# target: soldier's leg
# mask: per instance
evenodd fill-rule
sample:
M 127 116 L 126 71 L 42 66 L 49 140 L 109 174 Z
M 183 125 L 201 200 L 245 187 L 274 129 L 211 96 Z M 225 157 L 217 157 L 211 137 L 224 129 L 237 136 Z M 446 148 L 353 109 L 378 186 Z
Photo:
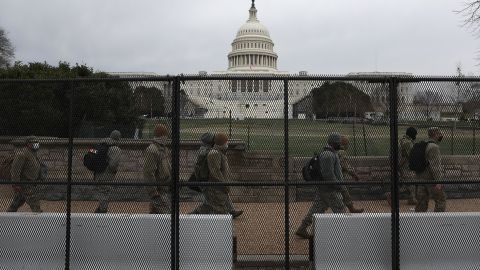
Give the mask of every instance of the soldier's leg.
M 348 208 L 351 213 L 361 213 L 365 210 L 362 208 L 355 208 L 352 198 L 350 194 L 347 186 L 343 186 L 341 192 L 342 198 L 343 196 L 343 201 L 344 205 Z
M 417 186 L 416 194 L 417 204 L 415 207 L 415 212 L 426 212 L 428 211 L 429 197 L 429 192 L 427 186 L 423 185 L 418 185 L 420 186 Z
M 205 188 L 201 187 L 200 186 L 201 194 L 201 199 L 202 197 L 201 203 L 189 214 L 201 214 L 205 212 L 206 210 L 207 201 L 206 199 L 205 192 Z
M 235 218 L 243 214 L 243 211 L 241 210 L 235 210 L 233 203 L 230 196 L 228 195 L 227 197 L 226 206 L 229 213 Z
M 322 194 L 318 192 L 318 188 L 317 190 L 315 199 L 306 216 L 305 216 L 295 234 L 303 238 L 312 238 L 311 234 L 309 234 L 307 230 L 309 226 L 313 223 L 313 219 L 312 218 L 314 213 L 324 213 L 328 208 L 328 201 L 326 201 L 325 196 L 322 196 Z
M 228 213 L 227 206 L 227 200 L 228 196 L 224 193 L 217 190 L 213 187 L 206 187 L 201 189 L 204 196 L 204 200 L 195 210 L 190 213 L 192 214 L 224 214 Z
M 446 200 L 447 198 L 445 193 L 443 189 L 442 190 L 438 190 L 434 188 L 434 186 L 430 187 L 429 186 L 429 190 L 433 199 L 435 203 L 434 211 L 437 212 L 445 212 L 446 210 Z
M 202 201 L 194 210 L 189 213 L 190 214 L 202 214 L 205 208 L 206 203 L 204 202 L 206 201 Z
M 386 200 L 389 206 L 391 206 L 391 192 L 386 192 L 385 195 Z
M 40 202 L 36 188 L 32 188 L 29 192 L 25 194 L 25 198 L 26 202 L 30 207 L 33 213 L 34 212 L 42 212 L 40 205 Z
M 21 193 L 23 192 L 15 191 L 13 199 L 10 205 L 7 210 L 7 212 L 17 212 L 20 207 L 26 202 L 25 196 Z
M 416 186 L 414 185 L 406 185 L 406 188 L 408 192 L 408 199 L 407 203 L 410 205 L 415 205 L 417 204 L 416 195 Z
M 215 187 L 212 187 L 208 193 L 208 196 L 206 196 L 207 201 L 209 206 L 212 207 L 213 210 L 215 214 L 228 214 L 229 212 L 227 206 L 229 198 L 228 194 L 224 189 Z
M 327 194 L 326 194 L 328 202 L 328 204 L 334 213 L 345 213 L 346 211 L 345 205 L 344 205 L 341 192 L 338 192 L 334 191 L 336 192 L 331 192 Z
M 341 192 L 340 192 L 343 198 L 343 203 L 346 205 L 353 205 L 352 197 L 351 196 L 347 187 L 348 186 L 342 186 Z
M 147 193 L 149 194 L 150 200 L 150 206 L 149 213 L 152 214 L 167 214 L 171 213 L 171 202 L 169 194 L 167 188 L 149 186 L 151 187 L 147 187 Z
M 97 199 L 99 203 L 97 208 L 95 211 L 95 213 L 106 213 L 108 212 L 109 196 L 110 190 L 110 186 L 99 186 L 98 189 L 97 195 Z

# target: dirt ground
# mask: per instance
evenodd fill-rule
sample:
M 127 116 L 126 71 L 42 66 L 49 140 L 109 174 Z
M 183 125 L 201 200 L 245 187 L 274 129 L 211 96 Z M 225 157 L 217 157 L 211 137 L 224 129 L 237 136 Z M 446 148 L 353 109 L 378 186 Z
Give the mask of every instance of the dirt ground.
M 234 232 L 237 237 L 239 255 L 269 255 L 282 254 L 284 251 L 284 212 L 285 214 L 284 205 L 280 203 L 236 203 L 235 206 L 238 210 L 243 210 L 244 214 L 234 220 Z M 296 202 L 290 204 L 290 246 L 291 254 L 300 255 L 304 255 L 308 254 L 308 241 L 298 238 L 293 234 L 312 203 L 306 202 Z M 110 202 L 109 212 L 114 213 L 148 213 L 148 203 L 140 202 Z M 462 199 L 460 200 L 448 200 L 447 205 L 447 211 L 452 212 L 480 212 L 480 199 Z M 385 201 L 357 201 L 354 205 L 365 209 L 365 212 L 370 213 L 390 212 L 390 209 Z M 72 213 L 93 212 L 98 203 L 91 201 L 72 201 Z M 66 205 L 65 201 L 41 201 L 41 206 L 44 212 L 66 212 Z M 181 203 L 180 208 L 182 213 L 189 213 L 198 203 Z M 5 211 L 11 198 L 2 196 L 0 199 L 0 211 Z M 413 206 L 407 205 L 405 201 L 400 201 L 400 211 L 405 212 L 413 211 Z M 18 211 L 23 212 L 30 211 L 29 206 L 25 205 Z M 431 201 L 429 211 L 433 210 L 433 201 Z

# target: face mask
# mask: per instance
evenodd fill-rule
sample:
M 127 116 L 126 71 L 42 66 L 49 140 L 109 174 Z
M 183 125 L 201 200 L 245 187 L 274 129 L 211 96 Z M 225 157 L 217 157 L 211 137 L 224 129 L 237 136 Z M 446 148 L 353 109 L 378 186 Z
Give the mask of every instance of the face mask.
M 37 150 L 40 148 L 40 144 L 38 143 L 32 143 L 32 149 L 36 151 Z
M 416 135 L 412 136 L 411 135 L 412 140 L 416 140 Z
M 220 151 L 226 151 L 228 148 L 228 143 L 223 144 L 225 145 L 217 146 Z

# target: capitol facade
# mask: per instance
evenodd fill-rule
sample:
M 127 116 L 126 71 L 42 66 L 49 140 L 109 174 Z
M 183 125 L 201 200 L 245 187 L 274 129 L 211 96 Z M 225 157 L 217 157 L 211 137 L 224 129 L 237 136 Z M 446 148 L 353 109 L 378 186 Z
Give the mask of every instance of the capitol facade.
M 274 43 L 267 28 L 258 19 L 254 0 L 252 1 L 247 20 L 238 30 L 231 44 L 231 50 L 228 54 L 227 70 L 212 72 L 211 75 L 226 76 L 229 80 L 208 80 L 186 81 L 181 84 L 181 89 L 184 94 L 181 111 L 182 116 L 209 118 L 226 118 L 231 117 L 235 119 L 256 118 L 284 118 L 284 87 L 282 78 L 275 80 L 259 79 L 263 77 L 287 76 L 291 73 L 285 71 L 281 71 L 277 69 L 278 56 L 274 49 Z M 410 73 L 368 72 L 357 72 L 348 74 L 352 79 L 351 83 L 370 96 L 373 105 L 376 111 L 386 111 L 388 104 L 388 85 L 375 85 L 359 81 L 361 77 L 370 76 L 414 76 Z M 323 81 L 303 79 L 305 80 L 290 80 L 288 86 L 288 118 L 300 117 L 303 113 L 294 112 L 299 103 L 311 103 L 311 90 L 322 85 Z M 399 94 L 401 103 L 411 103 L 413 99 L 411 86 L 407 84 L 401 84 Z M 169 84 L 163 84 L 158 86 L 165 96 L 166 104 L 170 103 L 172 93 Z M 109 73 L 120 77 L 158 75 L 154 73 Z M 300 71 L 297 76 L 309 76 L 307 71 Z M 207 71 L 200 71 L 198 76 L 208 76 Z M 244 79 L 252 75 L 252 80 Z M 166 106 L 167 114 L 170 110 L 169 106 Z
M 229 76 L 230 80 L 216 81 L 191 81 L 183 84 L 182 88 L 192 103 L 203 109 L 202 116 L 206 118 L 223 118 L 231 116 L 236 119 L 253 118 L 284 118 L 284 93 L 282 80 L 236 80 L 235 76 L 242 77 L 254 76 L 258 78 L 263 76 L 270 77 L 288 75 L 288 71 L 278 71 L 277 66 L 278 55 L 274 50 L 274 43 L 270 36 L 269 30 L 259 21 L 254 1 L 252 1 L 248 19 L 239 29 L 231 45 L 231 51 L 228 55 L 228 69 L 224 71 L 212 72 L 213 75 Z M 310 93 L 314 83 L 305 81 L 299 81 L 289 84 L 289 117 L 292 117 L 292 105 Z M 307 72 L 300 72 L 301 76 L 306 76 Z M 198 74 L 206 76 L 206 71 Z

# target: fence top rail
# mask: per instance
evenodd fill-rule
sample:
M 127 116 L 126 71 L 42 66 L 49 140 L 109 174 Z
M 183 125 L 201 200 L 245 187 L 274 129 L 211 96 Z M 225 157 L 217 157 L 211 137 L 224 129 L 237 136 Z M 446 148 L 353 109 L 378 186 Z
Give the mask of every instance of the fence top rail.
M 24 78 L 14 79 L 0 79 L 0 84 L 5 83 L 64 83 L 87 82 L 103 82 L 107 81 L 116 82 L 127 82 L 142 81 L 140 82 L 147 81 L 159 81 L 172 82 L 176 77 L 167 75 L 165 76 L 156 76 L 134 77 L 135 76 L 129 77 L 107 77 L 85 78 L 44 78 L 28 79 Z
M 86 78 L 43 78 L 29 79 L 25 78 L 11 79 L 0 79 L 0 84 L 7 83 L 65 83 L 88 82 L 101 82 L 110 81 L 114 82 L 118 81 L 129 82 L 157 81 L 172 82 L 177 78 L 180 82 L 206 80 L 253 80 L 251 79 L 281 81 L 283 80 L 294 81 L 358 81 L 374 83 L 387 83 L 393 80 L 400 83 L 405 82 L 476 82 L 480 83 L 480 76 L 466 76 L 462 77 L 454 76 L 433 76 L 401 75 L 311 75 L 296 75 L 282 74 L 278 75 L 268 74 L 224 74 L 218 75 L 214 74 L 204 75 L 182 75 L 148 76 L 108 77 Z

